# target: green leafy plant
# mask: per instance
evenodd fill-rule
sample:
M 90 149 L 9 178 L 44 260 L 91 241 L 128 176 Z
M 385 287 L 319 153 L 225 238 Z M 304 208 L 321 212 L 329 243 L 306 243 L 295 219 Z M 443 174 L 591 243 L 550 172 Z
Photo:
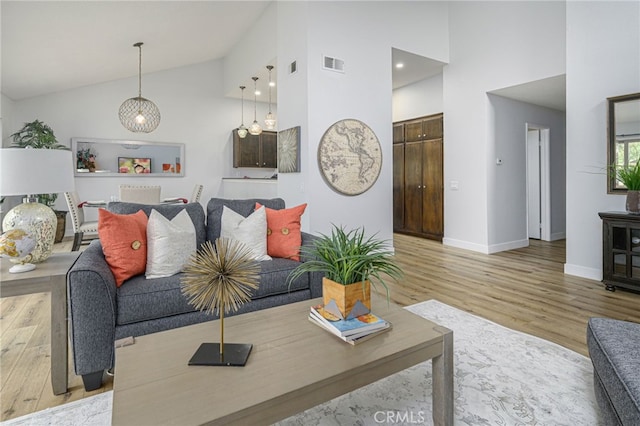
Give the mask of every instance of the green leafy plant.
M 628 189 L 626 190 L 639 191 L 640 189 L 640 161 L 636 161 L 633 165 L 622 166 L 618 165 L 613 165 L 610 167 L 612 175 L 618 180 Z
M 33 122 L 25 123 L 22 129 L 11 135 L 13 139 L 12 145 L 17 147 L 26 148 L 49 149 L 59 149 L 70 150 L 65 145 L 58 143 L 52 128 L 46 124 L 38 120 L 34 120 Z M 36 194 L 39 202 L 53 208 L 59 194 L 53 194 Z
M 345 285 L 369 280 L 374 287 L 379 283 L 385 290 L 388 298 L 389 290 L 385 280 L 385 275 L 397 281 L 403 276 L 400 267 L 396 264 L 391 252 L 386 247 L 385 241 L 375 238 L 375 235 L 366 238 L 364 228 L 358 228 L 347 232 L 343 227 L 334 226 L 330 235 L 322 234 L 313 240 L 312 245 L 301 247 L 301 253 L 308 259 L 291 272 L 288 278 L 289 283 L 307 272 L 324 272 L 325 277 L 338 283 Z
M 64 145 L 59 144 L 51 127 L 44 123 L 38 120 L 29 123 L 25 123 L 21 130 L 11 135 L 13 139 L 13 145 L 24 148 L 28 147 L 50 149 L 70 149 Z

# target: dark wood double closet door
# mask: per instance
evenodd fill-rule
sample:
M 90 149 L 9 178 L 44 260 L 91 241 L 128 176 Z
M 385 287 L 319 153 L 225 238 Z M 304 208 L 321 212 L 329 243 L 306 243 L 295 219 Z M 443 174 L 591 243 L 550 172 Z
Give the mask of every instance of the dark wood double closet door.
M 393 133 L 394 137 L 393 154 L 393 172 L 394 232 L 400 232 L 442 241 L 444 228 L 443 213 L 443 114 L 437 114 L 416 119 L 394 123 Z

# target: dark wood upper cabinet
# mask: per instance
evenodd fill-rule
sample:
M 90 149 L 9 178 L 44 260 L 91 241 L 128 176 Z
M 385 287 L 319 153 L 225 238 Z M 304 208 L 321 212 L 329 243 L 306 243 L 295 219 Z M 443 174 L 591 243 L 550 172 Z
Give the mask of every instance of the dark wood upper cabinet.
M 409 142 L 432 139 L 441 139 L 443 136 L 443 125 L 442 114 L 435 114 L 437 115 L 428 116 L 413 120 L 404 123 L 405 133 L 405 142 Z M 395 132 L 394 134 L 394 142 L 395 140 Z
M 405 140 L 405 129 L 404 124 L 400 123 L 401 124 L 394 124 L 393 127 L 393 143 L 403 143 Z
M 277 168 L 277 132 L 269 131 L 264 131 L 258 136 L 249 134 L 244 138 L 239 138 L 236 131 L 232 131 L 233 139 L 233 167 L 260 168 Z
M 424 139 L 423 134 L 424 136 L 423 129 L 422 120 L 418 120 L 414 121 L 405 123 L 405 142 L 412 142 Z
M 261 163 L 261 167 L 270 168 L 277 168 L 277 132 L 264 132 L 259 136 L 262 136 L 261 145 L 261 155 L 260 159 Z

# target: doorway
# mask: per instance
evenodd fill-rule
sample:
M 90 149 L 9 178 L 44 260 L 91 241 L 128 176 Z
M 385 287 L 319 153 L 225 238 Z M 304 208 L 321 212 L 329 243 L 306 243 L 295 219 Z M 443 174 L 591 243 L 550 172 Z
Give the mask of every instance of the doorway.
M 526 123 L 526 178 L 527 200 L 527 238 L 551 241 L 550 182 L 549 134 L 551 130 L 547 127 Z

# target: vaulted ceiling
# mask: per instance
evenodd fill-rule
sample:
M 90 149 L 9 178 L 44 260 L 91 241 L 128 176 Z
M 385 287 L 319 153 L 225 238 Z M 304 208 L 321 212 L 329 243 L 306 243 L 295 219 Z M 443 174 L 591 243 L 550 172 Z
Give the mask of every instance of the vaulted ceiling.
M 135 76 L 138 72 L 138 51 L 132 44 L 143 41 L 142 54 L 143 74 L 224 58 L 270 5 L 271 1 L 22 1 L 2 0 L 0 4 L 1 22 L 1 75 L 2 93 L 12 99 L 17 100 L 94 84 Z M 492 93 L 518 100 L 556 109 L 564 110 L 564 75 L 554 78 L 498 90 Z M 393 87 L 397 88 L 442 72 L 445 64 L 394 48 L 393 63 L 400 61 L 406 63 L 403 70 L 393 70 Z M 267 73 L 266 69 L 255 71 L 262 78 L 266 78 Z
M 267 1 L 8 1 L 3 0 L 0 4 L 1 16 L 2 93 L 14 100 L 135 76 L 138 72 L 138 49 L 132 45 L 140 41 L 144 42 L 142 53 L 143 72 L 148 73 L 223 58 L 229 52 L 269 5 Z

